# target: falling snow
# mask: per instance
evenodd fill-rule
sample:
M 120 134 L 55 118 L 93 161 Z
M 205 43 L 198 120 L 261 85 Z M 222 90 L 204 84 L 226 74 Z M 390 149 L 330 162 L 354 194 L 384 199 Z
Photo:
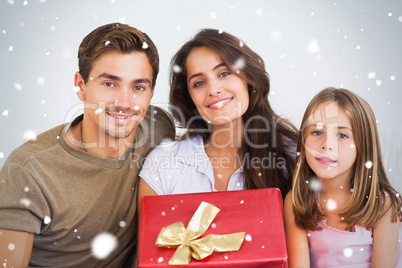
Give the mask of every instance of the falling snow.
M 27 207 L 29 207 L 31 203 L 31 201 L 30 200 L 26 198 L 22 198 L 21 200 L 20 198 L 20 203 Z
M 252 238 L 250 234 L 248 234 L 245 236 L 245 240 L 249 242 L 252 241 Z
M 142 49 L 146 49 L 150 46 L 147 44 L 147 42 L 144 41 L 142 45 Z
M 37 77 L 37 84 L 41 86 L 43 86 L 45 83 L 45 78 L 41 76 Z
M 176 73 L 180 73 L 182 70 L 180 66 L 176 65 L 173 66 L 173 71 Z
M 213 19 L 217 19 L 217 15 L 218 17 L 217 13 L 213 12 L 210 12 L 210 17 Z
M 46 224 L 49 224 L 51 222 L 51 218 L 49 216 L 45 216 L 43 221 L 45 225 Z
M 317 40 L 316 39 L 312 39 L 309 43 L 307 47 L 307 52 L 311 54 L 315 54 L 319 52 L 320 52 L 320 48 Z
M 322 185 L 318 178 L 312 178 L 310 181 L 308 186 L 312 191 L 317 192 L 321 192 L 322 190 Z
M 23 138 L 27 140 L 34 140 L 34 142 L 37 138 L 37 136 L 35 132 L 36 131 L 34 131 L 30 129 L 29 129 L 23 134 Z
M 243 58 L 239 58 L 239 60 L 238 58 L 234 64 L 234 68 L 237 70 L 241 70 L 245 67 L 246 63 L 244 59 Z
M 118 244 L 118 242 L 117 238 L 113 235 L 109 233 L 103 233 L 99 234 L 93 239 L 91 247 L 92 247 L 92 252 L 94 256 L 98 259 L 104 259 L 106 258 L 114 251 Z
M 15 249 L 15 244 L 11 243 L 8 245 L 8 249 L 11 251 L 14 251 Z
M 329 199 L 328 199 L 326 203 L 326 208 L 330 211 L 332 211 L 336 209 L 337 208 L 337 204 L 335 200 Z
M 365 163 L 365 167 L 368 169 L 370 169 L 373 165 L 372 161 L 368 161 Z
M 3 111 L 2 116 L 7 117 L 9 116 L 9 110 L 7 109 Z
M 283 34 L 281 30 L 277 29 L 274 29 L 271 33 L 271 38 L 275 41 L 279 41 L 283 38 Z
M 343 255 L 348 258 L 352 257 L 353 253 L 353 250 L 350 248 L 345 248 L 343 251 Z
M 18 83 L 14 83 L 14 88 L 18 90 L 19 91 L 23 90 L 22 89 L 22 85 Z
M 370 79 L 374 79 L 376 77 L 376 73 L 374 72 L 369 72 L 367 76 L 369 80 Z

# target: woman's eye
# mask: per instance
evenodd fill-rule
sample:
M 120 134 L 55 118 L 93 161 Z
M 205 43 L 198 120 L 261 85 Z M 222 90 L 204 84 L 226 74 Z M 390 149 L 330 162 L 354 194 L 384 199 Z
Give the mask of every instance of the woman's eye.
M 315 136 L 320 136 L 324 134 L 320 131 L 314 131 L 311 133 Z
M 225 77 L 231 74 L 228 72 L 224 72 L 220 74 L 220 77 Z
M 195 83 L 194 87 L 198 87 L 206 83 L 204 81 L 200 81 L 196 83 Z
M 338 137 L 342 139 L 344 139 L 348 138 L 347 135 L 343 134 L 338 134 Z

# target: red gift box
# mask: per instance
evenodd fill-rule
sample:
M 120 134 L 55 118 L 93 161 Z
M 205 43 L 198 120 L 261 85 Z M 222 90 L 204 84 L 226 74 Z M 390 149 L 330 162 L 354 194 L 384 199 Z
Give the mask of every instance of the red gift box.
M 208 229 L 201 237 L 211 234 L 221 235 L 242 232 L 247 233 L 239 251 L 223 252 L 214 252 L 209 256 L 201 260 L 192 259 L 189 265 L 183 267 L 281 267 L 287 267 L 287 256 L 284 227 L 282 198 L 279 189 L 271 188 L 266 189 L 185 194 L 158 196 L 145 196 L 140 199 L 141 210 L 140 215 L 139 238 L 139 258 L 138 267 L 177 267 L 168 264 L 176 249 L 172 248 L 159 247 L 155 245 L 156 240 L 161 229 L 173 223 L 182 221 L 186 227 L 190 220 L 202 201 L 207 202 L 219 208 L 219 212 Z

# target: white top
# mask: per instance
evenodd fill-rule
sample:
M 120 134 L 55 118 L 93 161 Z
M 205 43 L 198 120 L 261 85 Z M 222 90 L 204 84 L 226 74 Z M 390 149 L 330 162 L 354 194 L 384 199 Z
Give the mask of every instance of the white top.
M 193 138 L 179 141 L 165 142 L 156 147 L 148 156 L 144 162 L 143 167 L 139 174 L 158 195 L 206 192 L 216 192 L 213 168 L 204 148 L 204 144 L 202 136 L 198 135 Z M 237 190 L 244 190 L 244 179 L 243 166 L 242 166 L 234 172 L 230 178 L 227 191 Z

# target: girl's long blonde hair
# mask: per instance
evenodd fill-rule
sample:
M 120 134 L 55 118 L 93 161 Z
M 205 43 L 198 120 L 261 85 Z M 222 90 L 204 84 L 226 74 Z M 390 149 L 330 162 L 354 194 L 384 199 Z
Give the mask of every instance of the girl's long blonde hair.
M 324 216 L 317 203 L 316 194 L 309 186 L 308 182 L 314 179 L 315 174 L 309 166 L 306 160 L 304 143 L 305 139 L 304 133 L 307 129 L 309 117 L 313 114 L 319 105 L 326 102 L 336 102 L 339 108 L 345 112 L 351 121 L 355 142 L 357 152 L 357 156 L 353 168 L 353 176 L 350 181 L 350 189 L 353 189 L 351 198 L 346 206 L 339 214 L 349 226 L 349 230 L 352 230 L 354 225 L 364 226 L 371 229 L 387 210 L 392 208 L 392 222 L 396 221 L 398 217 L 401 218 L 401 198 L 399 194 L 391 185 L 387 177 L 384 167 L 381 152 L 379 137 L 377 130 L 375 117 L 371 108 L 367 102 L 355 94 L 348 90 L 344 89 L 326 88 L 317 94 L 309 104 L 304 115 L 299 133 L 297 149 L 299 153 L 293 179 L 293 185 L 292 198 L 296 224 L 301 228 L 313 230 L 320 230 L 321 228 L 317 226 L 318 222 L 322 220 Z M 385 196 L 386 192 L 390 196 L 391 202 L 390 207 L 385 207 Z M 369 169 L 364 165 L 371 160 L 373 166 Z

